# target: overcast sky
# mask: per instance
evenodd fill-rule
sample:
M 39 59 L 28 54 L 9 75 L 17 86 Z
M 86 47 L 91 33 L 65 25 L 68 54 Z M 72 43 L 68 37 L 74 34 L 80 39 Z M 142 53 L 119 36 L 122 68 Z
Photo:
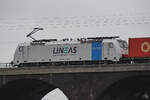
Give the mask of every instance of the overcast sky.
M 26 38 L 27 34 L 32 31 L 33 27 L 41 27 L 45 29 L 39 32 L 34 35 L 36 39 L 47 38 L 56 38 L 61 39 L 67 37 L 75 38 L 79 37 L 102 36 L 112 36 L 117 35 L 126 40 L 130 37 L 143 37 L 150 36 L 150 0 L 0 0 L 0 62 L 9 62 L 13 59 L 13 55 L 17 46 L 21 42 L 26 42 L 30 40 Z

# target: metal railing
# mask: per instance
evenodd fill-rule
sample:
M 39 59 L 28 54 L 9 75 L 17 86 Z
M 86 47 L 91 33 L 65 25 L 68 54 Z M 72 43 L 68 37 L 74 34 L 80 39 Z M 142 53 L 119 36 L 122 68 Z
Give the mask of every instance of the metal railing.
M 0 68 L 12 68 L 13 67 L 11 63 L 0 63 Z

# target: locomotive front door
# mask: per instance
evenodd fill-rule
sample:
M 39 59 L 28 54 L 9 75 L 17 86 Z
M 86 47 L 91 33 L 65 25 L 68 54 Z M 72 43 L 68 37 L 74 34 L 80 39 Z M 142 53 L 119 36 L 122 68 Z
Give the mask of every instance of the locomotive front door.
M 29 47 L 27 46 L 25 46 L 23 50 L 23 58 L 24 62 L 25 62 L 29 61 L 26 59 L 28 59 Z
M 108 43 L 103 43 L 103 60 L 113 60 L 115 56 L 115 51 L 114 44 L 111 42 L 106 42 Z

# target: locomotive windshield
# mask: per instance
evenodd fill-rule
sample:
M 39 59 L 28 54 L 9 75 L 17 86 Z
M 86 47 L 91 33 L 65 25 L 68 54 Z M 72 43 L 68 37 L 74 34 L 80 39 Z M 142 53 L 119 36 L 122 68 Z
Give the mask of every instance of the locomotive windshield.
M 127 42 L 122 40 L 118 40 L 120 47 L 123 48 L 127 49 L 128 47 Z

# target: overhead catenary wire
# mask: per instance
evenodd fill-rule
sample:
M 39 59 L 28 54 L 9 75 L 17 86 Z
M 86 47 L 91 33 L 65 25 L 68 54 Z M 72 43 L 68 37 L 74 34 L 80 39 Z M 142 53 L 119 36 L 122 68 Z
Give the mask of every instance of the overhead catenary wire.
M 18 29 L 22 30 L 31 27 L 29 28 L 34 27 L 38 25 L 39 26 L 43 26 L 47 28 L 60 28 L 58 29 L 65 28 L 79 28 L 83 27 L 87 28 L 92 27 L 98 27 L 115 26 L 121 26 L 138 25 L 146 25 L 150 24 L 150 14 L 149 12 L 145 13 L 143 11 L 143 13 L 125 14 L 119 14 L 103 15 L 93 15 L 75 16 L 57 17 L 48 17 L 30 18 L 15 18 L 10 20 L 6 18 L 1 18 L 0 16 L 0 29 L 7 30 L 14 30 Z

